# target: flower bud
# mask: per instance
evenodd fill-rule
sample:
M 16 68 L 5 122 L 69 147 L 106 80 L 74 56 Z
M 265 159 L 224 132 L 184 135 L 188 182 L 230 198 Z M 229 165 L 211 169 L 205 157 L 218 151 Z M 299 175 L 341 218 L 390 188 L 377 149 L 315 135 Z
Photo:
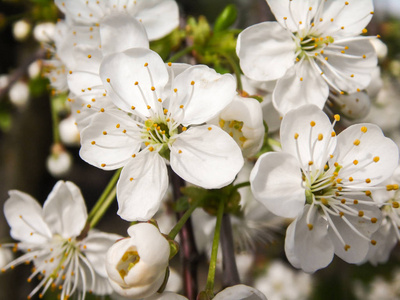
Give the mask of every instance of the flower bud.
M 41 23 L 35 26 L 33 31 L 33 35 L 35 39 L 39 42 L 48 43 L 52 41 L 55 33 L 56 26 L 54 23 L 50 22 L 44 22 L 46 23 Z
M 108 251 L 106 261 L 106 267 L 110 282 L 115 291 L 121 295 L 133 299 L 138 299 L 150 296 L 155 293 L 162 285 L 164 281 L 166 270 L 168 266 L 170 253 L 170 247 L 168 242 L 155 226 L 147 223 L 141 223 L 131 226 L 128 230 L 129 238 L 122 239 L 116 242 Z
M 25 40 L 28 36 L 31 30 L 31 26 L 28 22 L 24 20 L 21 20 L 14 23 L 13 28 L 13 34 L 16 40 L 21 41 Z
M 21 108 L 25 107 L 29 99 L 29 94 L 30 94 L 28 85 L 25 82 L 19 81 L 12 85 L 12 86 L 9 91 L 9 98 L 12 103 L 16 106 Z

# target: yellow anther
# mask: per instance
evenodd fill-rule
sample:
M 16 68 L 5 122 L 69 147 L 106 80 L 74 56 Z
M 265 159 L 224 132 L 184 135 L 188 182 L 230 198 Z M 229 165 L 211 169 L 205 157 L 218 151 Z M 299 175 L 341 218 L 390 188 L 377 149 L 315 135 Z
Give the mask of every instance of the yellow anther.
M 344 250 L 347 251 L 351 248 L 350 245 L 346 244 L 344 247 Z
M 132 158 L 135 158 L 136 156 L 136 154 L 134 154 L 133 153 Z
M 373 161 L 377 163 L 380 159 L 379 156 L 375 156 L 373 159 Z
M 308 228 L 310 231 L 313 230 L 313 224 L 307 224 Z
M 186 131 L 187 129 L 187 127 L 182 127 L 182 131 Z
M 340 217 L 343 217 L 344 215 L 344 214 L 341 210 L 339 213 Z
M 368 178 L 364 181 L 367 183 L 371 183 L 371 179 L 369 178 Z
M 176 87 L 174 90 L 175 93 L 178 91 Z
M 341 28 L 343 31 L 345 27 L 343 26 Z
M 337 122 L 340 121 L 340 115 L 336 114 L 335 113 L 334 118 Z
M 184 105 L 180 105 L 179 108 L 182 108 L 180 109 L 184 108 Z
M 392 207 L 395 208 L 399 208 L 399 203 L 395 201 L 392 202 Z
M 364 216 L 364 212 L 363 211 L 359 211 L 358 214 L 359 217 L 363 217 Z
M 303 78 L 301 76 L 300 81 L 303 81 Z
M 92 141 L 91 144 L 94 145 L 95 145 L 95 141 Z
M 301 60 L 297 57 L 296 56 L 296 61 L 299 62 Z
M 131 109 L 134 110 L 135 110 L 135 106 L 131 106 Z
M 299 134 L 297 133 L 295 133 L 294 136 L 295 139 L 297 140 L 299 136 Z
M 313 127 L 317 124 L 313 121 L 311 121 L 310 124 L 311 127 Z
M 168 66 L 171 66 L 173 64 L 170 62 L 168 62 Z
M 162 103 L 162 99 L 160 98 L 159 97 L 158 102 Z
M 364 60 L 366 57 L 366 55 L 361 56 L 363 57 Z
M 354 180 L 353 177 L 349 177 L 349 181 L 352 182 Z
M 366 196 L 370 196 L 371 195 L 371 191 L 367 190 L 368 191 L 365 191 Z
M 120 124 L 118 124 L 117 123 L 116 128 L 120 128 Z
M 363 34 L 366 34 L 368 31 L 365 27 L 362 31 Z
M 134 81 L 136 82 L 133 84 L 138 85 L 138 81 Z
M 151 152 L 155 150 L 154 149 L 151 145 L 149 148 L 150 153 Z
M 328 61 L 328 57 L 323 58 L 327 61 Z
M 345 199 L 341 199 L 341 203 L 344 204 L 346 203 L 346 200 Z
M 147 105 L 147 109 L 151 109 L 151 106 L 149 105 Z
M 208 130 L 211 131 L 212 129 L 212 127 L 208 127 Z
M 309 7 L 309 11 L 312 11 L 312 7 Z
M 375 12 L 371 11 L 370 14 L 373 15 L 374 13 Z
M 350 77 L 353 78 L 354 78 L 354 74 L 351 74 Z
M 353 204 L 357 205 L 359 203 L 357 199 L 355 199 L 354 201 L 353 199 Z
M 182 152 L 182 150 L 179 150 L 178 153 L 181 154 Z
M 336 134 L 333 130 L 331 133 L 331 137 L 335 137 L 336 135 Z
M 313 161 L 309 161 L 308 164 L 309 166 L 313 165 L 314 162 Z
M 367 127 L 363 126 L 361 128 L 361 132 L 366 133 L 367 131 Z
M 397 184 L 393 184 L 393 188 L 394 190 L 398 190 L 399 189 L 399 185 Z
M 194 85 L 195 83 L 195 81 L 191 81 L 191 85 Z
M 101 163 L 101 167 L 105 167 L 107 165 L 103 163 L 102 165 Z
M 108 83 L 110 82 L 110 78 L 108 78 L 106 79 Z
M 336 182 L 340 184 L 342 182 L 342 178 L 338 178 L 337 177 Z
M 377 243 L 377 241 L 375 240 L 371 240 L 371 244 L 374 245 L 378 244 Z
M 147 61 L 144 65 L 144 67 L 147 67 L 148 65 Z
M 78 114 L 82 112 L 79 110 L 76 111 Z
M 354 160 L 353 163 L 355 165 L 359 164 L 358 163 L 358 160 Z
M 107 135 L 107 131 L 103 131 L 103 135 Z
M 325 205 L 329 205 L 329 203 L 327 199 L 325 198 L 321 198 L 321 203 Z
M 357 140 L 354 140 L 353 144 L 356 146 L 358 146 L 360 144 L 360 140 L 359 139 L 355 139 Z
M 346 5 L 348 5 L 350 3 L 346 1 L 345 4 Z
M 92 57 L 89 53 L 88 58 L 90 59 Z
M 374 223 L 378 222 L 377 221 L 377 218 L 373 217 L 372 219 L 371 217 L 371 222 Z
M 130 179 L 131 183 L 134 179 L 132 176 Z
M 319 133 L 321 134 L 318 134 L 318 139 L 320 142 L 323 138 L 323 134 Z
M 87 108 L 91 108 L 91 105 L 89 104 L 88 103 Z
M 287 20 L 287 17 L 283 17 L 284 20 Z
M 165 114 L 169 113 L 168 112 L 168 109 L 164 109 L 163 112 Z

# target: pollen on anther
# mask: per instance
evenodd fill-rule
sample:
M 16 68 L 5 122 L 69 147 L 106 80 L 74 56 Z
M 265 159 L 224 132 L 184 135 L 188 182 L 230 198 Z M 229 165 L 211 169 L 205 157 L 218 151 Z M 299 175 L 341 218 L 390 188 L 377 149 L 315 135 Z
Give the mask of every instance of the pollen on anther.
M 173 64 L 170 62 L 168 62 L 168 66 L 171 66 Z
M 182 150 L 179 150 L 178 153 L 181 154 L 182 152 Z
M 379 156 L 375 156 L 373 159 L 373 161 L 377 163 L 380 159 Z
M 135 158 L 136 156 L 136 154 L 134 154 L 133 153 L 132 158 Z
M 356 198 L 354 201 L 353 199 L 353 204 L 357 205 L 358 204 L 358 200 Z
M 369 184 L 370 182 L 371 184 L 371 179 L 369 178 L 368 178 L 364 181 Z
M 366 34 L 368 31 L 365 27 L 362 31 L 363 34 Z
M 346 0 L 345 5 L 348 5 L 350 3 L 347 1 Z
M 178 107 L 182 109 L 184 106 L 185 105 L 181 105 Z
M 358 146 L 360 144 L 360 140 L 359 139 L 355 139 L 357 140 L 354 140 L 353 144 L 356 146 Z
M 336 135 L 336 134 L 333 130 L 331 133 L 332 138 L 333 137 L 337 136 Z
M 134 179 L 132 176 L 130 179 L 131 183 Z
M 150 153 L 151 152 L 155 150 L 154 149 L 151 145 L 149 148 Z
M 392 203 L 392 207 L 395 208 L 399 208 L 399 206 L 400 206 L 398 202 L 394 201 Z
M 136 82 L 133 84 L 138 85 L 138 81 L 134 81 Z
M 107 131 L 103 131 L 103 135 L 107 135 Z
M 361 132 L 366 133 L 367 131 L 367 127 L 363 126 L 361 128 Z
M 106 79 L 108 83 L 110 82 L 110 78 L 108 78 Z
M 344 200 L 343 198 L 341 201 L 342 204 L 345 204 L 346 202 L 345 198 Z
M 155 87 L 153 85 L 151 88 L 152 91 L 155 91 Z
M 359 217 L 363 217 L 364 216 L 364 212 L 360 210 L 358 213 L 358 215 Z
M 87 108 L 91 108 L 91 105 L 89 104 L 87 104 Z
M 319 141 L 323 140 L 323 134 L 321 133 L 319 134 L 318 135 L 318 139 Z
M 346 244 L 344 247 L 344 250 L 347 251 L 351 248 L 350 245 Z
M 95 141 L 92 141 L 91 144 L 94 145 L 95 145 Z
M 147 61 L 144 65 L 144 67 L 147 67 L 148 65 Z
M 311 121 L 310 124 L 311 127 L 313 127 L 317 124 L 313 121 Z
M 191 85 L 194 85 L 195 83 L 195 81 L 191 81 Z
M 102 165 L 101 163 L 101 167 L 105 167 L 107 165 L 103 163 Z
M 187 127 L 182 127 L 182 131 L 186 131 L 187 129 Z
M 162 103 L 162 99 L 160 98 L 159 97 L 158 102 Z
M 313 224 L 307 224 L 308 228 L 310 231 L 313 230 Z
M 376 223 L 377 222 L 377 218 L 373 217 L 372 219 L 371 217 L 371 223 Z
M 377 241 L 375 240 L 371 240 L 371 244 L 374 245 L 378 244 L 377 243 Z
M 367 190 L 368 191 L 365 191 L 366 196 L 371 196 L 371 191 Z
M 90 59 L 92 57 L 89 53 L 88 58 Z
M 147 109 L 151 109 L 151 106 L 149 105 L 147 105 Z
M 359 164 L 358 163 L 358 160 L 354 160 L 353 163 L 355 165 Z
M 301 76 L 300 81 L 303 81 L 303 78 Z
M 294 134 L 294 139 L 296 139 L 297 140 L 299 136 L 299 134 L 297 133 Z
M 208 127 L 208 130 L 211 131 L 212 129 L 212 127 Z

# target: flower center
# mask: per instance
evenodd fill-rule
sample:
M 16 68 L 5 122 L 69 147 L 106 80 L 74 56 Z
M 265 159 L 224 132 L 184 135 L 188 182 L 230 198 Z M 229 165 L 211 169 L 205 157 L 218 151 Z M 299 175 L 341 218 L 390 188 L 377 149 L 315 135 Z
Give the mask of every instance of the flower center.
M 306 35 L 302 38 L 297 32 L 295 41 L 297 45 L 296 49 L 297 59 L 300 60 L 304 58 L 317 56 L 319 53 L 321 54 L 325 53 L 322 50 L 330 44 L 334 42 L 334 38 L 330 36 L 322 37 L 311 35 Z
M 240 147 L 243 148 L 244 144 L 247 139 L 244 136 L 242 130 L 244 123 L 236 120 L 227 121 L 223 119 L 220 119 L 219 123 L 220 127 L 232 137 L 233 137 Z
M 140 257 L 137 251 L 133 250 L 127 250 L 121 258 L 116 267 L 122 279 L 126 276 L 133 267 L 140 261 Z

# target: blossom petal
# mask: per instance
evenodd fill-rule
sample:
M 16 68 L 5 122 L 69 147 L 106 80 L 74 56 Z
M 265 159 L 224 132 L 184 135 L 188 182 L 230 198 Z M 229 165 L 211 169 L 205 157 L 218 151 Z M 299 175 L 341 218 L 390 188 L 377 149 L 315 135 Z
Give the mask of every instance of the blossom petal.
M 46 222 L 52 230 L 53 234 L 58 234 L 67 239 L 69 238 L 78 236 L 85 226 L 87 218 L 87 212 L 85 202 L 79 188 L 71 182 L 58 181 L 46 200 L 43 206 L 43 215 Z
M 292 32 L 297 32 L 301 28 L 308 25 L 312 19 L 318 11 L 319 5 L 320 0 L 304 0 L 300 1 L 282 0 L 266 0 L 271 9 L 276 19 L 283 27 L 288 28 Z M 304 24 L 301 26 L 298 24 Z
M 295 254 L 296 258 L 294 262 L 295 266 L 300 266 L 302 270 L 309 273 L 313 273 L 317 270 L 325 267 L 333 260 L 334 248 L 332 243 L 328 236 L 327 222 L 318 211 L 319 210 L 314 208 L 310 213 L 311 205 L 306 205 L 303 212 L 290 226 L 295 227 L 291 229 L 288 228 L 285 241 L 285 251 Z M 293 242 L 286 244 L 286 240 L 290 240 Z M 310 231 L 309 223 L 313 226 Z M 290 262 L 291 256 L 289 254 L 288 258 Z M 288 248 L 292 245 L 292 249 Z
M 213 299 L 218 300 L 230 300 L 234 299 L 249 300 L 267 300 L 267 299 L 264 294 L 263 294 L 258 290 L 254 288 L 241 284 L 240 284 L 226 288 L 217 294 Z
M 294 65 L 295 57 L 295 44 L 293 41 L 291 33 L 287 31 L 279 24 L 275 22 L 265 22 L 248 27 L 239 34 L 238 38 L 236 51 L 240 60 L 240 65 L 245 75 L 254 80 L 263 81 L 268 81 L 277 79 L 283 76 L 289 68 Z
M 145 28 L 150 41 L 158 39 L 163 37 L 169 33 L 174 29 L 178 27 L 179 23 L 179 11 L 177 3 L 175 1 L 165 0 L 141 0 L 143 1 L 138 1 L 137 12 L 135 15 L 136 18 L 141 21 Z
M 166 292 L 161 293 L 163 294 L 159 294 L 157 293 L 151 296 L 144 299 L 145 300 L 185 300 L 189 299 L 181 295 L 172 292 L 168 292 L 168 291 Z
M 300 167 L 295 157 L 287 153 L 281 152 L 270 152 L 262 155 L 257 161 L 251 173 L 250 178 L 251 188 L 255 198 L 262 203 L 273 213 L 279 216 L 291 218 L 296 217 L 303 209 L 305 201 L 305 191 L 302 185 L 302 176 Z
M 329 95 L 329 89 L 328 85 L 314 66 L 314 62 L 309 60 L 304 60 L 297 63 L 292 69 L 291 67 L 284 76 L 278 80 L 273 93 L 273 103 L 276 109 L 283 115 L 284 115 L 292 109 L 295 109 L 303 105 L 309 104 L 313 104 L 322 109 Z
M 235 89 L 236 85 L 233 76 L 229 74 L 222 75 L 207 66 L 202 65 L 191 67 L 184 71 L 176 77 L 172 87 L 177 89 L 177 100 L 173 102 L 176 103 L 177 109 L 182 109 L 177 106 L 184 105 L 184 116 L 181 123 L 186 126 L 190 124 L 200 124 L 210 120 L 221 112 L 226 106 L 232 102 L 236 92 Z
M 361 124 L 352 125 L 339 134 L 338 139 L 338 144 L 333 159 L 344 167 L 339 171 L 339 176 L 344 179 L 343 184 L 351 184 L 352 186 L 368 188 L 368 184 L 372 186 L 380 183 L 391 176 L 398 164 L 399 151 L 397 145 L 390 139 L 385 137 L 379 127 L 374 124 L 365 123 Z M 350 183 L 348 177 L 354 178 Z
M 141 142 L 134 120 L 123 111 L 108 111 L 94 116 L 90 125 L 81 132 L 81 145 L 80 155 L 83 160 L 99 168 L 107 170 L 117 169 L 125 165 L 134 153 L 138 153 Z
M 109 248 L 118 240 L 123 237 L 116 234 L 105 233 L 98 231 L 90 230 L 88 236 L 80 243 L 85 246 L 82 251 L 85 255 L 89 261 L 96 272 L 103 277 L 108 277 L 106 269 L 106 254 Z
M 323 169 L 330 155 L 334 151 L 336 143 L 336 137 L 332 137 L 332 126 L 328 117 L 317 107 L 313 105 L 306 105 L 286 114 L 282 121 L 280 134 L 282 147 L 283 151 L 290 154 L 298 159 L 300 166 L 306 171 L 312 162 L 311 168 Z
M 377 64 L 377 56 L 375 50 L 370 41 L 366 40 L 343 41 L 337 40 L 339 41 L 325 48 L 324 52 L 325 60 L 318 56 L 318 64 L 323 73 L 329 81 L 328 83 L 338 92 L 343 91 L 350 93 L 354 93 L 367 87 L 371 80 L 373 71 L 374 71 Z M 346 50 L 342 49 L 349 48 Z
M 7 221 L 11 228 L 10 234 L 12 238 L 19 241 L 39 244 L 46 243 L 48 239 L 52 237 L 51 231 L 42 216 L 42 209 L 38 202 L 28 194 L 15 190 L 9 191 L 9 196 L 4 205 L 4 213 Z
M 162 95 L 164 87 L 168 81 L 168 72 L 162 59 L 158 54 L 148 49 L 140 48 L 133 48 L 120 53 L 112 54 L 104 58 L 100 68 L 100 76 L 109 96 L 113 99 L 114 104 L 120 108 L 128 112 L 136 111 L 140 114 L 148 117 L 150 114 L 148 106 L 153 107 L 158 103 L 158 98 Z
M 172 170 L 185 180 L 189 182 L 208 189 L 215 188 L 220 188 L 227 185 L 233 181 L 243 165 L 243 158 L 241 150 L 234 140 L 225 132 L 220 128 L 213 125 L 188 128 L 188 130 L 180 134 L 171 147 L 171 157 L 170 161 Z
M 345 1 L 327 0 L 321 17 L 324 21 L 320 24 L 318 26 L 321 32 L 324 36 L 328 35 L 337 36 L 353 36 L 361 34 L 363 29 L 365 28 L 370 21 L 372 17 L 374 9 L 372 0 L 360 1 L 355 0 L 351 1 Z
M 121 52 L 130 48 L 149 48 L 149 43 L 145 29 L 140 22 L 128 15 L 124 14 L 114 14 L 102 20 L 100 24 L 100 33 L 102 50 L 104 56 L 114 53 Z
M 117 196 L 119 207 L 117 214 L 123 219 L 129 221 L 146 221 L 153 217 L 160 205 L 161 201 L 167 190 L 168 186 L 168 176 L 166 166 L 164 160 L 158 154 L 153 152 L 144 154 L 140 153 L 127 164 L 123 169 L 120 176 L 117 187 Z
M 380 263 L 386 263 L 389 259 L 391 252 L 398 242 L 395 230 L 396 230 L 390 222 L 388 222 L 382 226 L 373 234 L 372 239 L 377 242 L 375 246 L 371 246 L 368 253 L 367 258 L 370 263 L 375 266 Z

